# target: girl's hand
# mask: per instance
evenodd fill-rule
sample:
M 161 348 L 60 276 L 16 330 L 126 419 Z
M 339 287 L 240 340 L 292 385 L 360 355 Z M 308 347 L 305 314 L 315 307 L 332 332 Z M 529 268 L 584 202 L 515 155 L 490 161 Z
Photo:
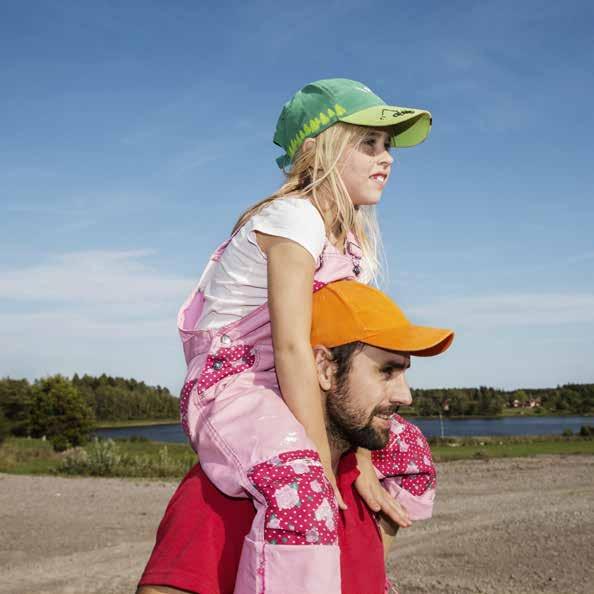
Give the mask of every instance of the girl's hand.
M 325 474 L 332 487 L 336 500 L 339 509 L 344 510 L 348 509 L 348 507 L 345 503 L 341 494 L 338 488 L 336 478 L 330 466 L 322 462 L 324 468 Z
M 403 528 L 410 527 L 412 522 L 406 509 L 393 498 L 382 486 L 378 479 L 371 460 L 371 455 L 370 451 L 359 447 L 356 453 L 358 467 L 360 474 L 355 482 L 355 486 L 359 494 L 371 510 L 377 513 L 381 512 L 397 525 Z

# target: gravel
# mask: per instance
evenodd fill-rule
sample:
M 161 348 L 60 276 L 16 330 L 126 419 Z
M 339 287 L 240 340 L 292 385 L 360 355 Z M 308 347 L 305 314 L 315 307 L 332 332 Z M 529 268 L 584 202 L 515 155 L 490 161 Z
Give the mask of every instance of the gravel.
M 542 456 L 534 458 L 452 462 L 439 465 L 439 490 L 434 519 L 401 531 L 387 565 L 391 575 L 396 575 L 402 594 L 534 594 L 539 593 L 594 594 L 594 456 Z M 0 475 L 0 594 L 131 594 L 152 549 L 156 528 L 176 483 L 134 480 Z

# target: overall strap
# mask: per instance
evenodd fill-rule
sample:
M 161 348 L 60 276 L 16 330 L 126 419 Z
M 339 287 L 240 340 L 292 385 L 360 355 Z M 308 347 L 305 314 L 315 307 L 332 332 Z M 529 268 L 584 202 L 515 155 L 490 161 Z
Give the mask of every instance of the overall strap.
M 208 281 L 226 248 L 229 244 L 233 236 L 221 243 L 213 253 L 193 290 L 178 312 L 177 321 L 178 330 L 181 336 L 186 354 L 186 360 L 190 353 L 186 350 L 190 348 L 189 342 L 196 333 L 194 328 L 202 313 L 204 298 L 203 292 L 204 286 Z
M 214 252 L 212 253 L 206 266 L 200 277 L 196 287 L 195 291 L 199 291 L 203 286 L 210 276 L 210 275 L 216 264 L 217 264 L 234 236 L 233 235 L 218 246 Z

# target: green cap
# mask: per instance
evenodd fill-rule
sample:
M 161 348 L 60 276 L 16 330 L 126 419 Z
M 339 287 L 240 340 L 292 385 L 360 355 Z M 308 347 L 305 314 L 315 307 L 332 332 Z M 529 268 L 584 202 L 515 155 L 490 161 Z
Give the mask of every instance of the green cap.
M 393 130 L 391 145 L 398 148 L 413 146 L 422 142 L 428 136 L 432 122 L 431 112 L 425 110 L 387 105 L 383 100 L 362 83 L 347 79 L 338 78 L 320 80 L 309 84 L 299 91 L 284 105 L 277 124 L 273 142 L 285 150 L 286 154 L 276 160 L 280 168 L 288 166 L 306 138 L 314 137 L 338 121 L 365 126 L 378 127 L 390 126 Z

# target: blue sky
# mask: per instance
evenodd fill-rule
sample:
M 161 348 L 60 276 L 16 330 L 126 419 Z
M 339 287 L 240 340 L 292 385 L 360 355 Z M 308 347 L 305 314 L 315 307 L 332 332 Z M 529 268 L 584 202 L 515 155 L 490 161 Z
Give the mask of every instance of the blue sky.
M 553 386 L 564 382 L 594 382 L 594 206 L 593 195 L 594 9 L 589 2 L 356 2 L 299 2 L 287 8 L 277 2 L 101 1 L 3 3 L 0 18 L 0 375 L 33 378 L 56 372 L 121 375 L 179 390 L 185 370 L 175 327 L 176 311 L 194 284 L 211 250 L 225 238 L 241 210 L 276 189 L 282 178 L 273 161 L 281 152 L 270 142 L 280 107 L 297 89 L 315 79 L 341 76 L 363 81 L 391 104 L 429 108 L 435 118 L 428 142 L 397 153 L 395 170 L 378 211 L 388 260 L 387 291 L 416 322 L 453 327 L 458 335 L 450 353 L 432 360 L 414 360 L 410 381 L 416 387 L 492 385 L 505 388 Z

